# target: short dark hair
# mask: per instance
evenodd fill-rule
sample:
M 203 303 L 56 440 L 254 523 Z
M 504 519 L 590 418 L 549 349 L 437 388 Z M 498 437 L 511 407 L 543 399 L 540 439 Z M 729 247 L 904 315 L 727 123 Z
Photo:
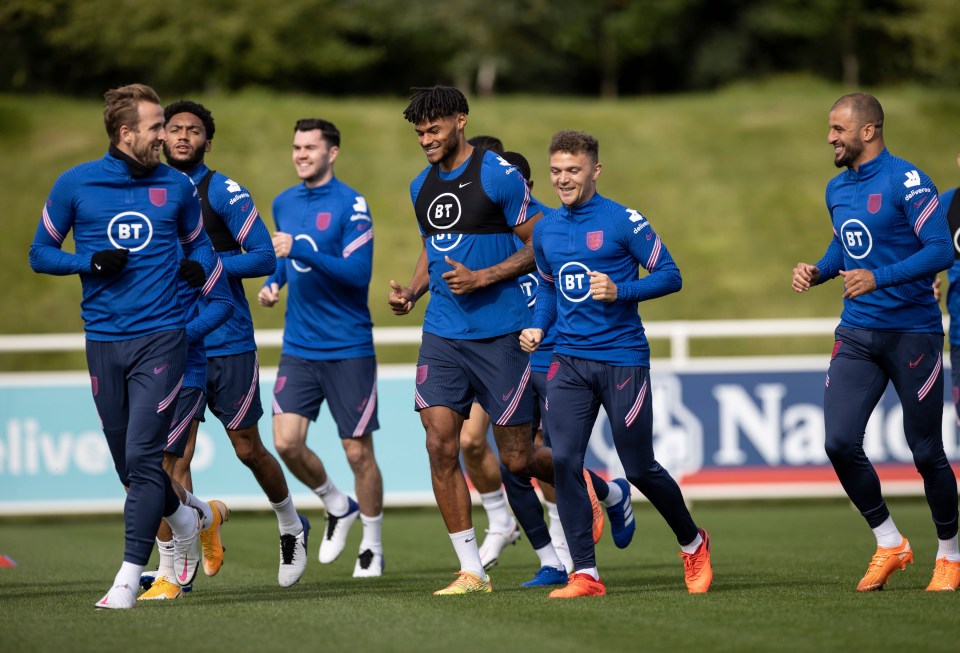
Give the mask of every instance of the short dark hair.
M 207 140 L 213 140 L 215 129 L 215 123 L 211 112 L 201 104 L 188 100 L 181 100 L 170 104 L 164 108 L 164 119 L 166 124 L 175 115 L 181 113 L 189 113 L 194 115 L 201 120 L 205 130 Z
M 340 132 L 333 123 L 323 119 L 315 118 L 305 118 L 297 121 L 295 125 L 294 132 L 300 131 L 305 132 L 319 130 L 323 139 L 328 143 L 328 146 L 340 146 L 341 137 Z
M 553 154 L 557 152 L 564 152 L 572 154 L 586 153 L 595 164 L 599 161 L 599 144 L 596 138 L 586 132 L 573 130 L 563 130 L 555 134 L 552 138 L 549 148 L 549 154 Z
M 109 90 L 103 95 L 105 101 L 103 118 L 105 128 L 111 143 L 115 145 L 119 143 L 119 130 L 123 125 L 134 129 L 139 126 L 139 106 L 141 102 L 146 102 L 160 105 L 159 95 L 150 87 L 142 84 L 132 84 Z
M 506 151 L 501 154 L 502 158 L 519 169 L 525 180 L 529 181 L 531 177 L 531 168 L 527 159 L 523 155 L 518 152 L 512 151 Z
M 469 106 L 466 98 L 460 90 L 454 87 L 435 86 L 433 87 L 415 87 L 410 89 L 411 95 L 409 104 L 403 112 L 404 118 L 414 125 L 421 123 L 425 120 L 430 121 L 444 117 L 455 116 L 460 113 L 469 114 Z
M 470 145 L 492 151 L 498 154 L 504 154 L 504 146 L 501 140 L 495 136 L 485 135 L 478 135 L 466 140 Z
M 842 96 L 836 101 L 831 108 L 831 111 L 841 106 L 849 106 L 854 117 L 862 124 L 873 124 L 877 131 L 882 131 L 884 120 L 884 113 L 882 107 L 877 99 L 873 95 L 862 92 L 858 92 Z

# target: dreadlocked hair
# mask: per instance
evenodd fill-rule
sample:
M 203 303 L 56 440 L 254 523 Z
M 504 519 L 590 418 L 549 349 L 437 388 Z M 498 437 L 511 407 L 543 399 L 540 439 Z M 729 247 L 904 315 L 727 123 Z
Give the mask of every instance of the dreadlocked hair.
M 425 121 L 431 121 L 444 117 L 455 116 L 461 113 L 468 114 L 469 110 L 467 99 L 461 91 L 455 87 L 436 86 L 432 87 L 415 87 L 410 89 L 411 95 L 410 102 L 403 113 L 405 119 L 415 125 Z

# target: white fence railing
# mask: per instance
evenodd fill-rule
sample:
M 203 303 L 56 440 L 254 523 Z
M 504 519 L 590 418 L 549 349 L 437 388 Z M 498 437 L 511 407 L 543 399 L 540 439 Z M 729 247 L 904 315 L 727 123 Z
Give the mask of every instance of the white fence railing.
M 650 339 L 667 339 L 670 344 L 670 362 L 676 365 L 682 365 L 690 359 L 690 341 L 697 339 L 713 339 L 815 336 L 832 334 L 839 321 L 837 317 L 825 318 L 730 320 L 654 321 L 645 324 L 647 334 Z M 84 347 L 84 334 L 0 335 L 0 353 L 68 351 L 82 351 Z M 374 344 L 381 345 L 419 344 L 421 335 L 421 327 L 374 327 Z M 279 347 L 282 343 L 282 329 L 264 329 L 256 331 L 256 339 L 260 347 Z

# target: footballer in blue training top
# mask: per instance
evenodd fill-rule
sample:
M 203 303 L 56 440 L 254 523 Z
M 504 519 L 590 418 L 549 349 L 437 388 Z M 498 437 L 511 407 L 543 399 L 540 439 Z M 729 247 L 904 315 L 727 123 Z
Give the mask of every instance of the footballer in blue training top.
M 904 434 L 923 482 L 939 542 L 930 591 L 955 590 L 960 586 L 960 551 L 957 544 L 958 522 L 957 483 L 943 448 L 942 431 L 943 396 L 943 320 L 932 287 L 936 274 L 953 263 L 953 249 L 935 185 L 918 167 L 891 154 L 884 146 L 884 114 L 879 102 L 870 94 L 856 93 L 840 97 L 830 110 L 828 142 L 834 149 L 834 165 L 846 169 L 827 184 L 826 201 L 834 233 L 825 255 L 816 264 L 798 263 L 793 270 L 792 288 L 799 293 L 838 276 L 843 276 L 843 308 L 827 375 L 824 399 L 825 449 L 841 483 L 875 535 L 878 548 L 857 588 L 858 592 L 881 590 L 894 572 L 915 559 L 909 541 L 901 535 L 882 496 L 879 479 L 862 446 L 867 422 L 889 382 L 893 383 L 902 405 Z
M 518 169 L 494 153 L 468 144 L 464 133 L 469 107 L 464 94 L 454 87 L 416 88 L 403 115 L 414 127 L 429 165 L 411 183 L 411 196 L 424 245 L 411 280 L 406 287 L 392 281 L 388 302 L 395 315 L 409 314 L 417 300 L 429 291 L 432 297 L 425 313 L 414 400 L 426 433 L 435 495 L 460 563 L 457 581 L 436 593 L 444 595 L 492 591 L 480 559 L 470 515 L 470 498 L 458 460 L 459 429 L 475 398 L 490 417 L 502 460 L 509 469 L 550 481 L 553 475 L 549 449 L 534 446 L 529 435 L 533 404 L 530 383 L 529 357 L 520 348 L 516 336 L 529 319 L 526 300 L 515 279 L 534 269 L 529 243 L 532 227 L 540 215 L 529 215 L 529 191 Z M 515 232 L 526 243 L 518 252 L 514 241 Z
M 176 565 L 191 579 L 200 558 L 193 553 L 200 529 L 197 512 L 181 503 L 160 463 L 185 368 L 187 351 L 186 318 L 178 293 L 178 274 L 192 269 L 180 267 L 181 251 L 210 270 L 214 256 L 202 224 L 196 189 L 187 177 L 159 162 L 160 149 L 166 138 L 163 111 L 156 93 L 147 86 L 135 84 L 107 91 L 103 121 L 111 143 L 108 153 L 100 160 L 79 165 L 60 176 L 49 195 L 30 252 L 31 267 L 38 272 L 58 275 L 79 274 L 83 288 L 82 313 L 86 331 L 88 364 L 96 407 L 120 480 L 128 489 L 124 507 L 126 543 L 122 565 L 111 588 L 95 606 L 102 609 L 128 609 L 135 606 L 141 571 L 149 559 L 162 516 L 174 531 Z M 75 253 L 60 249 L 70 229 L 73 233 Z M 202 284 L 207 273 L 194 267 L 194 282 Z
M 628 480 L 644 494 L 670 525 L 681 547 L 688 592 L 706 592 L 712 580 L 709 534 L 694 523 L 675 480 L 653 457 L 652 400 L 649 376 L 649 348 L 637 310 L 637 303 L 680 290 L 681 274 L 662 241 L 642 213 L 598 195 L 595 183 L 601 171 L 598 140 L 582 131 L 561 131 L 554 135 L 549 149 L 551 179 L 563 206 L 548 213 L 534 228 L 533 243 L 537 266 L 541 279 L 532 328 L 524 329 L 520 338 L 523 349 L 535 352 L 547 331 L 556 330 L 554 353 L 547 376 L 546 423 L 552 442 L 558 508 L 575 568 L 567 585 L 549 594 L 553 599 L 604 595 L 606 591 L 596 565 L 588 495 L 582 470 L 585 452 L 601 404 L 609 417 L 615 446 Z M 649 274 L 638 279 L 638 264 Z M 629 502 L 629 487 L 621 499 Z
M 305 569 L 305 544 L 309 528 L 308 520 L 296 512 L 279 462 L 262 444 L 257 424 L 263 413 L 259 391 L 259 365 L 250 311 L 241 279 L 272 274 L 276 268 L 276 259 L 270 237 L 248 190 L 232 179 L 209 168 L 204 157 L 212 148 L 216 125 L 211 112 L 201 104 L 188 100 L 179 100 L 164 108 L 168 139 L 163 150 L 169 164 L 190 177 L 198 189 L 203 218 L 203 225 L 222 261 L 235 306 L 234 316 L 205 338 L 207 362 L 206 391 L 196 411 L 192 429 L 194 435 L 208 408 L 223 425 L 238 458 L 250 469 L 278 517 L 281 550 L 278 583 L 285 588 L 296 583 Z M 219 542 L 218 526 L 212 528 L 217 537 L 205 540 L 205 572 L 209 574 L 222 563 L 222 547 Z M 215 516 L 216 511 L 212 506 L 207 515 Z
M 282 351 L 273 396 L 273 429 L 275 446 L 291 472 L 318 496 L 326 509 L 327 521 L 319 552 L 320 563 L 332 563 L 342 552 L 351 526 L 359 519 L 363 525 L 363 535 L 354 570 L 354 577 L 379 577 L 383 569 L 382 532 L 382 476 L 374 454 L 372 433 L 378 429 L 377 371 L 368 301 L 373 255 L 373 224 L 366 198 L 334 176 L 334 165 L 340 153 L 341 132 L 332 122 L 318 118 L 299 119 L 294 126 L 292 161 L 300 183 L 280 193 L 272 203 L 276 230 L 272 238 L 275 252 L 279 258 L 277 272 L 268 279 L 257 297 L 260 304 L 269 308 L 277 303 L 280 289 L 286 284 L 288 292 Z M 355 477 L 356 501 L 337 488 L 318 455 L 306 445 L 309 423 L 316 420 L 323 402 L 328 406 Z

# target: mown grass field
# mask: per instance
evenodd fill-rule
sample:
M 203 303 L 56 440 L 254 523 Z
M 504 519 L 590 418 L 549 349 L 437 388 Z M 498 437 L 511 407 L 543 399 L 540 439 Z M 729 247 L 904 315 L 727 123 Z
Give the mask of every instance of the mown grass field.
M 441 651 L 729 651 L 733 652 L 828 651 L 956 651 L 960 635 L 956 595 L 925 593 L 937 544 L 925 502 L 905 499 L 891 502 L 892 513 L 916 552 L 917 563 L 894 575 L 885 591 L 860 595 L 854 589 L 874 550 L 873 538 L 860 516 L 845 502 L 698 503 L 692 508 L 697 522 L 712 532 L 715 581 L 708 595 L 687 595 L 672 533 L 647 503 L 637 504 L 638 530 L 628 550 L 615 549 L 607 532 L 598 550 L 598 562 L 609 591 L 607 597 L 565 601 L 547 600 L 548 590 L 518 588 L 537 568 L 537 559 L 525 540 L 507 550 L 491 574 L 495 589 L 492 595 L 438 598 L 430 592 L 450 581 L 457 562 L 438 513 L 432 510 L 388 510 L 383 524 L 387 571 L 381 579 L 354 580 L 351 576 L 360 530 L 355 526 L 343 556 L 330 566 L 319 565 L 314 542 L 307 571 L 300 583 L 287 591 L 276 586 L 276 521 L 271 513 L 236 513 L 224 529 L 227 561 L 217 578 L 199 577 L 194 591 L 173 602 L 145 604 L 126 612 L 97 611 L 92 607 L 112 579 L 122 552 L 122 524 L 119 516 L 50 520 L 6 519 L 0 522 L 0 551 L 19 562 L 16 568 L 0 570 L 0 640 L 4 651 L 165 651 L 185 649 L 240 652 L 285 650 L 426 652 Z M 308 513 L 316 526 L 323 525 L 320 513 Z M 478 513 L 474 524 L 481 530 L 485 519 Z
M 604 167 L 599 191 L 647 214 L 685 275 L 683 291 L 640 307 L 645 320 L 735 318 L 823 317 L 840 314 L 840 285 L 799 296 L 789 290 L 790 272 L 796 261 L 819 259 L 831 235 L 823 200 L 825 183 L 836 173 L 826 138 L 827 113 L 832 102 L 849 89 L 803 78 L 786 78 L 728 88 L 714 93 L 604 101 L 584 98 L 512 97 L 473 101 L 466 135 L 493 134 L 531 159 L 536 195 L 548 204 L 558 203 L 549 184 L 546 149 L 551 134 L 562 128 L 579 128 L 598 135 Z M 297 182 L 289 158 L 293 123 L 303 116 L 320 116 L 333 120 L 343 132 L 343 148 L 335 169 L 339 177 L 365 194 L 375 218 L 376 244 L 370 304 L 376 326 L 419 325 L 424 302 L 406 319 L 392 317 L 384 302 L 390 278 L 407 282 L 420 247 L 407 185 L 426 163 L 411 126 L 402 119 L 405 98 L 332 98 L 250 91 L 239 95 L 196 95 L 214 111 L 218 129 L 208 163 L 249 187 L 266 222 L 272 227 L 271 204 L 274 195 Z M 101 156 L 106 148 L 99 102 L 49 97 L 0 96 L 0 201 L 5 211 L 5 237 L 0 242 L 0 275 L 7 281 L 0 318 L 0 333 L 80 332 L 78 279 L 34 275 L 27 265 L 27 252 L 47 193 L 58 174 L 72 165 Z M 925 169 L 943 190 L 960 182 L 954 158 L 960 149 L 960 90 L 907 87 L 874 90 L 886 109 L 886 140 L 892 151 Z M 83 368 L 82 356 L 2 356 L 2 370 Z M 699 344 L 694 353 L 780 353 L 783 343 L 754 341 Z M 283 310 L 252 308 L 256 325 L 262 328 L 282 327 Z M 416 347 L 401 347 L 377 352 L 383 362 L 413 361 Z M 830 339 L 791 344 L 790 353 L 823 352 Z M 278 352 L 264 351 L 262 363 L 275 364 Z M 667 343 L 654 343 L 654 355 L 666 355 Z M 248 295 L 253 299 L 260 284 L 247 282 Z

